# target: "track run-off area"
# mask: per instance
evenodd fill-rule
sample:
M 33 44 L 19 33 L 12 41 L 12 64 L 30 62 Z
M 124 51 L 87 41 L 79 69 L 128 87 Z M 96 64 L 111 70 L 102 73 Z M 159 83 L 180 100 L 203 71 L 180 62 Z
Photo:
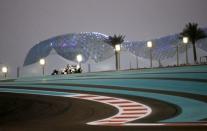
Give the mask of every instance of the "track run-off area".
M 74 111 L 69 108 L 65 109 L 62 113 L 67 112 L 71 115 L 71 119 L 67 123 L 75 123 L 64 127 L 58 126 L 53 127 L 54 131 L 60 128 L 63 130 L 71 129 L 84 130 L 91 130 L 95 129 L 100 130 L 111 130 L 115 129 L 124 130 L 134 130 L 146 128 L 150 130 L 160 130 L 163 128 L 170 130 L 174 129 L 179 130 L 207 130 L 207 66 L 188 66 L 184 67 L 162 68 L 121 71 L 102 72 L 77 74 L 35 77 L 24 77 L 14 80 L 2 80 L 0 83 L 0 98 L 3 96 L 5 100 L 9 96 L 14 96 L 14 100 L 20 96 L 24 96 L 20 98 L 24 100 L 32 96 L 32 102 L 34 102 L 36 98 L 47 97 L 47 99 L 51 99 L 59 97 L 70 101 L 74 106 Z M 10 122 L 5 115 L 6 110 L 2 114 L 0 110 L 0 128 L 10 130 L 8 122 Z M 40 121 L 56 119 L 57 115 L 41 118 L 37 117 L 36 120 Z M 10 119 L 16 128 L 21 129 L 21 128 L 14 124 L 16 119 Z M 3 115 L 7 122 L 1 122 L 1 115 Z M 78 117 L 76 116 L 80 115 L 80 120 L 72 119 L 72 116 Z M 0 107 L 4 107 L 5 102 L 2 100 L 0 103 Z M 89 115 L 81 115 L 85 112 L 94 112 Z M 11 112 L 20 107 L 17 105 Z M 19 117 L 17 123 L 21 121 L 21 117 Z M 66 114 L 64 120 L 67 122 Z M 46 125 L 42 128 L 47 129 Z M 21 111 L 26 112 L 26 109 Z

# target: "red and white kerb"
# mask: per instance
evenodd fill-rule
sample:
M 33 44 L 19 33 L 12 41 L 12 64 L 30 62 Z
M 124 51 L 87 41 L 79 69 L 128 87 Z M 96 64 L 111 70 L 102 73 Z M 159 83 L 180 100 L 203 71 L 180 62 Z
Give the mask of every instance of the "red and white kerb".
M 85 100 L 89 100 L 102 103 L 107 104 L 114 107 L 118 109 L 118 113 L 115 115 L 108 118 L 103 119 L 87 123 L 89 125 L 124 125 L 128 123 L 129 122 L 143 118 L 147 116 L 152 112 L 151 108 L 143 104 L 133 101 L 125 99 L 113 97 L 96 95 L 84 94 L 78 94 L 72 97 Z

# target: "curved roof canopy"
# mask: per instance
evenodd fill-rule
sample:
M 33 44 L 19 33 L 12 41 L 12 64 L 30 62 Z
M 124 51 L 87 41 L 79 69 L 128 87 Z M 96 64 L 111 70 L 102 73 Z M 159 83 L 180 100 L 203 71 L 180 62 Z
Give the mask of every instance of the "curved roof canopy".
M 24 62 L 24 66 L 29 65 L 35 63 L 39 61 L 39 59 L 46 57 L 49 55 L 51 50 L 54 49 L 57 53 L 59 55 L 67 59 L 72 61 L 76 61 L 76 55 L 78 54 L 82 54 L 83 56 L 83 62 L 87 61 L 90 58 L 97 62 L 107 59 L 113 55 L 113 49 L 110 45 L 105 42 L 109 38 L 106 35 L 94 32 L 90 33 L 68 34 L 55 37 L 52 38 L 41 42 L 32 47 L 27 55 L 25 60 Z
M 32 47 L 26 57 L 24 62 L 24 66 L 26 66 L 37 62 L 42 58 L 47 57 L 50 53 L 53 48 L 57 53 L 59 55 L 67 59 L 72 61 L 76 61 L 76 57 L 78 54 L 82 54 L 83 58 L 83 62 L 85 62 L 90 58 L 94 60 L 95 62 L 99 62 L 107 59 L 113 56 L 114 55 L 114 51 L 112 46 L 108 43 L 108 36 L 100 33 L 94 32 L 91 32 L 87 33 L 74 33 L 58 36 L 41 42 Z M 157 60 L 161 60 L 166 59 L 172 57 L 176 55 L 176 46 L 179 46 L 179 53 L 181 53 L 185 52 L 185 47 L 181 40 L 180 41 L 179 36 L 180 35 L 176 34 L 152 40 L 153 45 L 152 49 L 153 59 Z M 146 45 L 147 41 L 138 41 L 132 42 L 127 41 L 123 42 L 122 47 L 123 47 L 135 55 L 141 57 L 145 58 L 149 58 L 150 57 L 149 53 L 149 49 Z M 203 39 L 197 42 L 197 47 L 207 51 L 207 47 L 205 43 L 206 43 L 207 39 Z M 207 30 L 206 28 L 205 31 Z

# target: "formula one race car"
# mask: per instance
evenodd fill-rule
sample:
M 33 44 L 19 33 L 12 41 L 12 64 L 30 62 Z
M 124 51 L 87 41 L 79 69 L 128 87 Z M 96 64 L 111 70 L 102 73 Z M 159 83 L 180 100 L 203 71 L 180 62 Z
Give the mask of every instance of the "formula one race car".
M 82 72 L 82 70 L 80 66 L 78 65 L 69 65 L 69 64 L 66 66 L 67 67 L 61 70 L 54 69 L 51 75 L 67 74 L 80 73 Z

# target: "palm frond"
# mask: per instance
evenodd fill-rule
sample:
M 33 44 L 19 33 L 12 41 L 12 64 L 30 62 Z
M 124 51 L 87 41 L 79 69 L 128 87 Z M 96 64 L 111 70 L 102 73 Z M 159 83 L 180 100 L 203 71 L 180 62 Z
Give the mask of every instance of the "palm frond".
M 125 36 L 121 35 L 117 35 L 119 36 L 115 35 L 113 36 L 109 36 L 108 41 L 107 39 L 107 43 L 114 47 L 115 47 L 116 44 L 122 44 L 124 41 Z

